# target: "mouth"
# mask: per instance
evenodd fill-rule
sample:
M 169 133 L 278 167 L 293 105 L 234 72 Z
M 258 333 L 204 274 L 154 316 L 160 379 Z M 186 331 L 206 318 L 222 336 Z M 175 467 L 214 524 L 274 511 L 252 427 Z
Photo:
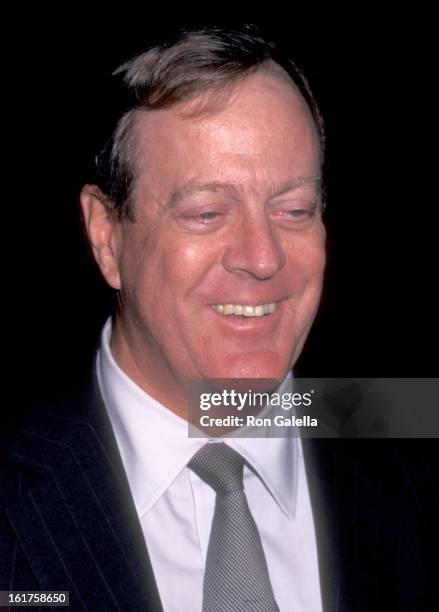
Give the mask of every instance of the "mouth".
M 255 305 L 231 304 L 212 304 L 211 307 L 221 315 L 228 316 L 234 315 L 234 316 L 250 318 L 253 317 L 263 317 L 272 314 L 276 311 L 277 305 L 274 301 L 270 303 Z

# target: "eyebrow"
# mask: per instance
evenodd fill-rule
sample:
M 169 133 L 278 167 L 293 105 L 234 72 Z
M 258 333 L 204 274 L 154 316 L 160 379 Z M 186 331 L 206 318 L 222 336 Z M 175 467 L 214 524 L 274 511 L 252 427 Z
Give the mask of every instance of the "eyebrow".
M 206 192 L 214 192 L 212 193 L 222 192 L 233 198 L 238 199 L 240 194 L 240 190 L 236 184 L 228 182 L 217 181 L 207 182 L 189 181 L 173 192 L 168 201 L 168 206 L 173 207 L 187 197 L 197 193 Z M 302 176 L 295 177 L 284 182 L 277 186 L 272 185 L 271 189 L 270 198 L 275 197 L 307 185 L 314 186 L 317 190 L 321 189 L 322 178 L 319 176 Z
M 185 198 L 196 193 L 209 191 L 210 192 L 223 192 L 232 197 L 237 198 L 239 194 L 238 188 L 232 183 L 216 181 L 212 182 L 207 182 L 189 181 L 173 192 L 168 201 L 168 204 L 171 208 Z

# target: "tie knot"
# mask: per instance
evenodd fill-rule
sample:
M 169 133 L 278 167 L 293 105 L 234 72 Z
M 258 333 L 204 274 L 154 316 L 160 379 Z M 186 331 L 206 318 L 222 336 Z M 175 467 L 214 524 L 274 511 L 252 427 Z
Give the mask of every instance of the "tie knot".
M 187 466 L 192 470 L 205 482 L 214 489 L 217 494 L 226 494 L 236 490 L 243 490 L 243 466 L 245 461 L 242 456 L 227 445 L 223 443 L 207 443 L 196 453 Z

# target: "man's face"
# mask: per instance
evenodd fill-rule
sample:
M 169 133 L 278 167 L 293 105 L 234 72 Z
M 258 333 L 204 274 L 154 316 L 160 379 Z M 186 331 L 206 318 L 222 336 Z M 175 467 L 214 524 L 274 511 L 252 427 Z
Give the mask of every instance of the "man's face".
M 316 312 L 321 291 L 324 263 L 324 232 L 319 205 L 319 145 L 310 114 L 295 88 L 274 74 L 259 72 L 239 84 L 222 110 L 196 116 L 188 114 L 200 100 L 166 110 L 140 113 L 137 122 L 138 176 L 135 192 L 135 223 L 123 222 L 116 230 L 116 248 L 121 290 L 122 312 L 118 337 L 112 345 L 116 358 L 131 360 L 128 369 L 135 367 L 137 380 L 162 400 L 193 378 L 283 378 L 298 357 Z M 254 315 L 269 311 L 263 316 L 242 316 L 241 311 Z

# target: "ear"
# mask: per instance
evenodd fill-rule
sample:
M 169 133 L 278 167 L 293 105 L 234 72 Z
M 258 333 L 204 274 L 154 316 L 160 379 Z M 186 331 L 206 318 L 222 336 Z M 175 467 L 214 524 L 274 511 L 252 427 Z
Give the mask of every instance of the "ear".
M 120 223 L 112 216 L 108 199 L 96 185 L 87 184 L 82 188 L 80 196 L 80 202 L 82 210 L 85 227 L 94 257 L 104 277 L 109 285 L 115 289 L 119 289 L 121 287 L 117 254 L 118 250 L 118 244 L 121 238 Z

